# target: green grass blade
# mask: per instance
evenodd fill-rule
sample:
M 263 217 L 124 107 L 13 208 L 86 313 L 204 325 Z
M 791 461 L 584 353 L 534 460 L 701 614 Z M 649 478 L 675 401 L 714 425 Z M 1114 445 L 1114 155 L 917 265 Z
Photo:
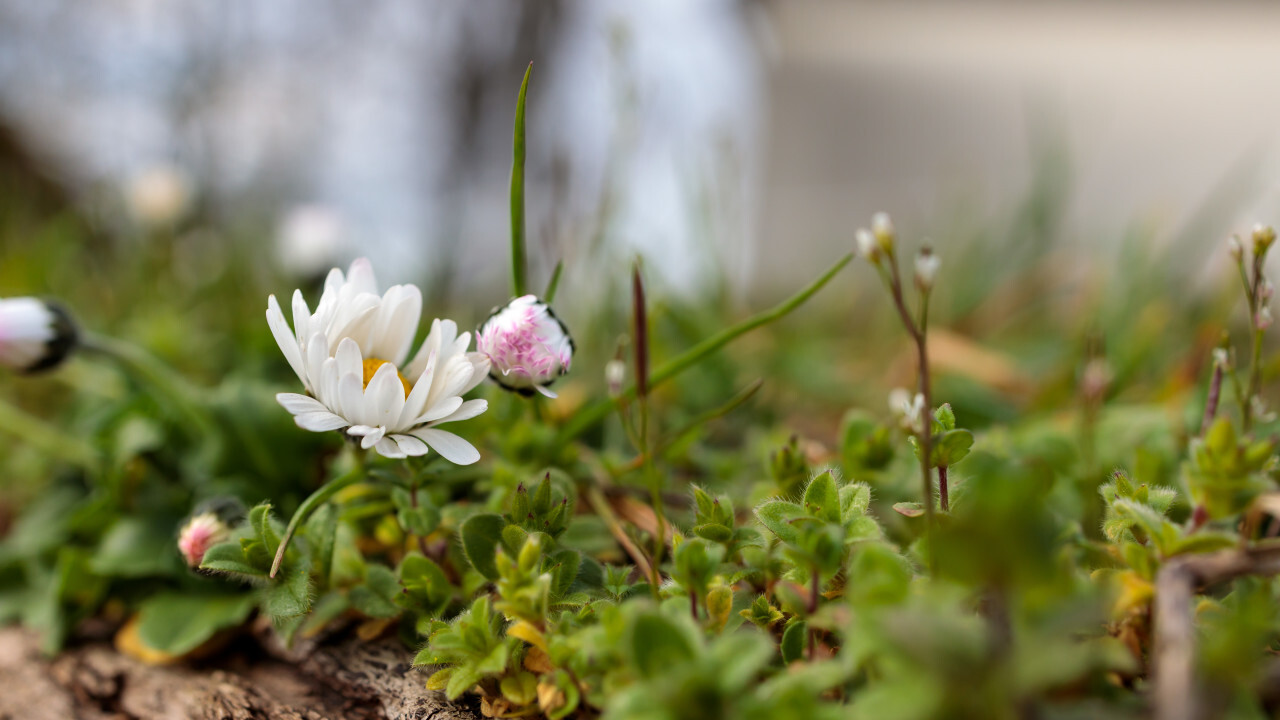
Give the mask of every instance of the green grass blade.
M 514 126 L 513 153 L 510 187 L 511 242 L 512 262 L 512 279 L 513 297 L 523 296 L 526 292 L 526 266 L 524 220 L 524 171 L 526 151 L 525 144 L 525 113 L 527 89 L 532 66 L 531 62 L 522 81 L 518 96 Z

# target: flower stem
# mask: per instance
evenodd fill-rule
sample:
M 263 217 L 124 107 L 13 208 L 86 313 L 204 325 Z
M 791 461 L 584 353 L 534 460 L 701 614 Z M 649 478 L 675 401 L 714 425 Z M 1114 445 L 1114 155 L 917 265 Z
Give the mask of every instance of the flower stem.
M 653 389 L 676 376 L 745 333 L 778 320 L 797 308 L 815 294 L 854 258 L 854 254 L 848 254 L 839 260 L 821 276 L 797 293 L 781 303 L 728 328 L 704 340 L 675 358 L 655 369 L 648 379 L 648 390 Z M 558 445 L 564 445 L 606 417 L 620 404 L 636 397 L 637 390 L 634 384 L 614 398 L 599 401 L 575 414 L 574 418 L 560 431 L 557 440 Z
M 941 510 L 945 512 L 949 512 L 949 497 L 947 465 L 938 465 L 938 472 L 939 501 Z
M 293 515 L 282 537 L 268 577 L 275 578 L 283 561 L 288 544 L 298 528 L 314 511 L 340 491 L 364 479 L 365 473 L 361 453 L 356 453 L 356 466 L 343 475 L 330 481 L 311 494 L 298 508 Z
M 1211 381 L 1208 392 L 1200 434 L 1203 437 L 1215 418 L 1219 402 L 1223 375 L 1223 369 L 1220 363 L 1215 362 Z

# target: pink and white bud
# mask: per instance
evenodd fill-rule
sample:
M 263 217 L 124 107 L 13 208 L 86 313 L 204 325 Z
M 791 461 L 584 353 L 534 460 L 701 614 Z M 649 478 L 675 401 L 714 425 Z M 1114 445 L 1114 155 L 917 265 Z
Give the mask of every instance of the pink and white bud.
M 1273 322 L 1273 317 L 1269 306 L 1264 306 L 1256 312 L 1254 319 L 1254 325 L 1256 330 L 1261 331 L 1265 330 L 1271 326 Z
M 496 309 L 480 328 L 477 334 L 477 350 L 490 359 L 490 377 L 503 387 L 524 395 L 530 395 L 535 391 L 552 398 L 557 396 L 546 387 L 569 370 L 575 347 L 567 329 L 546 304 L 532 294 L 514 299 L 504 307 Z
M 59 306 L 31 297 L 0 299 L 0 366 L 20 372 L 33 372 L 51 368 L 61 363 L 74 348 L 78 337 L 76 326 L 67 312 Z
M 194 516 L 182 527 L 178 540 L 178 548 L 188 566 L 194 568 L 199 567 L 205 554 L 209 548 L 229 537 L 230 529 L 214 512 L 206 512 Z

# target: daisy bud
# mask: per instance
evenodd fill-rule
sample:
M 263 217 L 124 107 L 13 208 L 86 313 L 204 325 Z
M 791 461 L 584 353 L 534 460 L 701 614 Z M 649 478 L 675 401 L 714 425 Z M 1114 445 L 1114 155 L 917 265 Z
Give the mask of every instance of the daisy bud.
M 1239 236 L 1233 235 L 1228 240 L 1228 251 L 1235 262 L 1243 262 L 1244 252 L 1243 244 Z
M 886 212 L 877 212 L 872 219 L 872 233 L 880 245 L 882 250 L 886 252 L 891 252 L 894 244 L 895 236 L 895 230 L 890 217 Z
M 1270 327 L 1273 321 L 1273 316 L 1268 306 L 1264 306 L 1257 311 L 1254 320 L 1254 325 L 1256 330 L 1261 331 L 1265 330 Z
M 926 291 L 932 288 L 940 265 L 940 258 L 927 246 L 920 250 L 915 259 L 915 279 L 918 287 Z
M 230 529 L 214 512 L 204 512 L 190 518 L 180 531 L 177 546 L 188 566 L 194 568 L 199 567 L 205 554 L 209 548 L 229 537 Z
M 76 327 L 69 314 L 58 305 L 29 297 L 0 299 L 0 365 L 20 372 L 33 372 L 51 368 L 62 362 L 76 345 L 78 335 Z
M 575 346 L 564 324 L 556 317 L 547 304 L 532 295 L 526 295 L 513 300 L 504 307 L 496 309 L 480 328 L 477 334 L 477 350 L 490 359 L 490 377 L 503 387 L 524 395 L 531 395 L 535 390 L 548 397 L 557 397 L 546 386 L 569 370 Z
M 608 392 L 611 397 L 616 397 L 621 394 L 623 385 L 625 378 L 625 363 L 619 359 L 613 359 L 608 362 L 605 367 L 605 375 Z
M 859 228 L 855 235 L 858 254 L 873 264 L 880 262 L 881 252 L 878 244 L 872 233 L 864 228 Z

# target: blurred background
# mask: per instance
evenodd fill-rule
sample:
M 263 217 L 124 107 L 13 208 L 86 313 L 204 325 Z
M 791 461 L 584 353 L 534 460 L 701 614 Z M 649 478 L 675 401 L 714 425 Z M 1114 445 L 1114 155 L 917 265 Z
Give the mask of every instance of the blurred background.
M 349 2 L 344 0 L 169 2 L 158 0 L 0 0 L 0 295 L 59 296 L 93 329 L 132 339 L 208 386 L 235 374 L 291 382 L 261 319 L 266 295 L 311 287 L 327 268 L 368 254 L 383 282 L 419 281 L 428 299 L 426 317 L 448 316 L 471 328 L 507 297 L 508 189 L 515 96 L 531 61 L 526 186 L 532 286 L 541 287 L 558 261 L 566 262 L 556 309 L 576 334 L 580 353 L 564 386 L 565 412 L 603 389 L 602 367 L 626 338 L 629 262 L 639 253 L 646 263 L 659 361 L 794 290 L 852 249 L 854 230 L 879 209 L 892 213 L 908 255 L 927 238 L 944 260 L 932 310 L 939 389 L 971 428 L 1040 412 L 1075 412 L 1081 369 L 1094 357 L 1106 360 L 1107 401 L 1159 402 L 1159 417 L 1193 417 L 1209 354 L 1223 327 L 1242 328 L 1245 315 L 1222 244 L 1229 234 L 1280 218 L 1280 96 L 1268 91 L 1280 63 L 1280 6 L 1258 2 L 843 2 L 746 0 Z M 913 361 L 873 273 L 862 262 L 785 323 L 735 345 L 719 365 L 680 389 L 693 410 L 712 406 L 758 376 L 771 378 L 761 396 L 778 418 L 828 441 L 851 405 L 884 413 L 888 388 L 911 383 Z M 79 363 L 47 383 L 0 382 L 23 408 L 44 415 L 77 392 L 102 390 L 101 372 Z
M 1136 227 L 1167 241 L 1213 211 L 1213 226 L 1196 226 L 1206 244 L 1276 213 L 1280 98 L 1267 90 L 1280 62 L 1280 9 L 1269 3 L 867 2 L 716 0 L 376 3 L 303 0 L 210 3 L 151 0 L 3 0 L 0 4 L 0 114 L 5 162 L 23 181 L 38 179 L 97 231 L 116 236 L 154 225 L 206 230 L 192 244 L 217 244 L 232 232 L 256 237 L 265 261 L 302 274 L 357 254 L 370 254 L 387 280 L 424 279 L 438 299 L 473 290 L 500 294 L 507 268 L 490 261 L 506 247 L 511 118 L 521 71 L 532 60 L 528 200 L 536 273 L 568 258 L 571 278 L 589 285 L 603 258 L 645 253 L 665 285 L 694 292 L 710 277 L 764 294 L 784 292 L 851 245 L 852 230 L 878 209 L 889 210 L 907 237 L 930 236 L 940 247 L 1010 214 L 1039 181 L 1059 196 L 1055 231 L 1075 252 L 1103 253 L 1112 239 Z

